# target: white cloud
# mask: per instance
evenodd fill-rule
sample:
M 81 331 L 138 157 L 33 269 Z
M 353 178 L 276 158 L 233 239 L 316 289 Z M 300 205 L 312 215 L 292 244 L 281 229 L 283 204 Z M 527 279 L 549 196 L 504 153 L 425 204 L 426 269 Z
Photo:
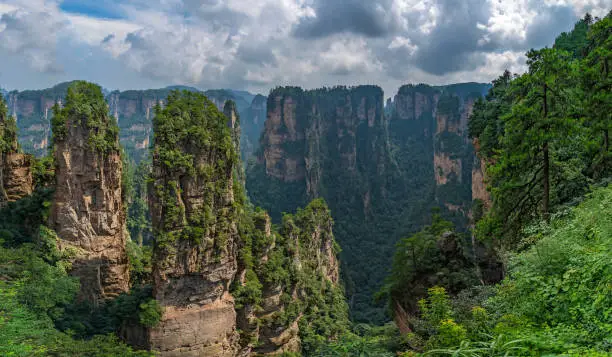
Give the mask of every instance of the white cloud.
M 7 12 L 0 14 L 0 51 L 4 51 L 8 54 L 22 56 L 30 66 L 41 72 L 55 72 L 61 70 L 60 66 L 55 62 L 57 44 L 60 37 L 60 33 L 67 25 L 60 13 L 55 3 L 46 3 L 38 1 L 33 1 L 24 6 L 13 5 L 3 6 L 2 10 Z
M 80 41 L 92 46 L 99 46 L 108 36 L 112 36 L 117 39 L 125 39 L 127 35 L 140 29 L 140 26 L 131 22 L 120 20 L 101 19 L 80 15 L 66 15 L 67 22 L 69 23 L 68 30 L 72 32 L 75 40 Z

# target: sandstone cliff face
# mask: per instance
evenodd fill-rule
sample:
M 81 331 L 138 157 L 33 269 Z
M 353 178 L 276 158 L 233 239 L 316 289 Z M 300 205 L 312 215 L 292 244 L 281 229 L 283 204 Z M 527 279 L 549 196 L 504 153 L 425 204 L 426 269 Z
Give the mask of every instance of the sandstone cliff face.
M 181 120 L 165 109 L 162 119 L 156 123 L 156 139 L 154 146 L 150 205 L 156 242 L 154 250 L 154 296 L 164 308 L 162 322 L 148 333 L 149 347 L 159 352 L 161 356 L 234 356 L 238 349 L 238 339 L 234 301 L 229 289 L 237 271 L 236 244 L 239 238 L 236 223 L 237 211 L 234 203 L 233 174 L 237 161 L 233 146 L 225 147 L 224 139 L 215 135 L 230 135 L 227 125 L 227 119 L 218 111 L 208 111 L 205 99 L 192 97 L 199 104 L 191 108 L 193 121 L 176 124 L 186 130 L 198 127 L 203 131 L 227 134 L 213 134 L 217 142 L 206 143 L 202 137 L 194 137 L 184 133 L 175 141 L 163 135 L 165 123 Z M 176 162 L 167 161 L 167 155 L 178 150 L 183 160 Z M 168 108 L 178 109 L 169 101 Z M 183 99 L 176 97 L 176 103 Z
M 20 153 L 20 149 L 17 140 L 17 128 L 13 119 L 8 118 L 7 109 L 1 97 L 0 100 L 0 205 L 6 202 L 12 202 L 31 194 L 33 189 L 32 169 L 33 159 L 31 155 Z
M 478 183 L 473 180 L 481 180 L 475 173 L 477 169 L 474 165 L 479 164 L 476 160 L 476 153 L 469 138 L 468 127 L 468 122 L 473 110 L 475 101 L 487 87 L 486 86 L 472 88 L 472 92 L 463 91 L 461 86 L 457 85 L 452 87 L 440 99 L 436 116 L 436 142 L 434 154 L 434 160 L 435 178 L 437 187 L 436 194 L 436 199 L 441 203 L 451 212 L 458 212 L 464 217 L 469 217 L 473 199 L 479 194 L 473 191 L 479 188 Z
M 0 197 L 0 205 L 3 202 L 11 202 L 16 201 L 31 194 L 33 190 L 33 184 L 32 171 L 33 159 L 32 155 L 15 152 L 10 152 L 6 153 L 2 153 L 2 157 L 0 160 L 0 182 L 3 191 Z
M 88 103 L 93 113 L 97 113 L 101 116 L 88 118 L 76 111 L 75 107 L 82 104 L 77 99 L 67 100 L 66 107 L 62 110 L 63 124 L 54 128 L 55 136 L 54 154 L 56 165 L 56 187 L 49 224 L 57 232 L 59 239 L 58 245 L 61 250 L 70 251 L 74 256 L 71 274 L 79 278 L 81 282 L 80 298 L 96 304 L 105 299 L 114 297 L 129 290 L 128 262 L 125 250 L 126 238 L 125 234 L 126 222 L 121 181 L 122 175 L 122 164 L 118 139 L 112 118 L 105 114 L 105 104 L 99 87 L 81 82 L 73 89 L 78 92 L 87 93 L 93 91 L 94 100 Z M 104 138 L 104 142 L 96 141 L 94 137 Z
M 475 154 L 474 159 L 472 173 L 472 200 L 480 200 L 483 204 L 485 211 L 492 206 L 491 198 L 490 193 L 487 189 L 486 184 L 486 164 L 484 160 L 480 158 L 478 154 Z M 473 145 L 477 153 L 479 148 L 478 140 L 473 140 Z
M 330 175 L 334 168 L 342 167 L 351 172 L 353 176 L 360 176 L 365 168 L 380 172 L 384 171 L 388 152 L 384 138 L 385 126 L 382 91 L 376 86 L 361 86 L 353 88 L 338 88 L 307 91 L 290 87 L 277 89 L 271 93 L 268 99 L 268 113 L 257 162 L 265 168 L 265 175 L 285 183 L 297 182 L 304 185 L 304 197 L 311 199 L 323 195 L 322 189 L 324 177 Z M 369 187 L 365 187 L 360 199 L 365 199 Z M 365 157 L 382 160 L 367 160 Z

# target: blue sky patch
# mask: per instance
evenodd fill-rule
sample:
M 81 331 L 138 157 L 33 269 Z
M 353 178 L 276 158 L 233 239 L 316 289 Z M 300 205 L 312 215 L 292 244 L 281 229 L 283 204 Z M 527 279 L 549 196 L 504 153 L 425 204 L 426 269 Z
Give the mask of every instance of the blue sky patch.
M 114 19 L 119 19 L 123 18 L 121 8 L 120 10 L 119 1 L 105 0 L 63 0 L 60 5 L 60 9 L 68 13 L 79 14 L 97 18 Z

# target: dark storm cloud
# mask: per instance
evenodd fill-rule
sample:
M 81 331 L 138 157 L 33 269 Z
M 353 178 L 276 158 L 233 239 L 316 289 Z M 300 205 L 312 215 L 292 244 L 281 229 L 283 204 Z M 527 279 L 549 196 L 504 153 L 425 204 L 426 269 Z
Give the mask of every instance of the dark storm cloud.
M 238 47 L 237 53 L 237 57 L 246 63 L 251 64 L 261 65 L 266 64 L 275 65 L 277 61 L 276 57 L 272 51 L 267 45 L 267 43 L 261 44 L 252 44 L 244 42 Z
M 572 29 L 574 24 L 578 19 L 575 14 L 573 8 L 568 6 L 552 6 L 547 8 L 543 11 L 539 11 L 538 15 L 534 20 L 527 28 L 525 48 L 539 48 L 547 46 L 551 46 L 555 39 L 560 33 L 568 31 Z
M 103 39 L 101 43 L 104 44 L 108 43 L 114 39 L 115 39 L 115 35 L 114 34 L 110 34 L 108 35 Z
M 465 1 L 441 0 L 438 3 L 440 15 L 436 24 L 430 33 L 425 36 L 413 36 L 418 49 L 414 55 L 414 64 L 424 71 L 436 75 L 441 75 L 452 72 L 475 69 L 484 63 L 483 56 L 474 55 L 475 52 L 484 52 L 493 51 L 500 45 L 496 43 L 489 43 L 485 45 L 479 45 L 479 41 L 486 34 L 485 30 L 479 29 L 477 23 L 486 23 L 490 15 L 489 6 L 485 0 L 469 0 Z
M 312 18 L 304 18 L 294 27 L 293 32 L 294 36 L 301 38 L 320 38 L 339 33 L 351 33 L 361 35 L 368 37 L 383 37 L 397 30 L 398 26 L 397 18 L 391 8 L 392 0 L 316 0 L 314 6 L 316 17 Z
M 248 16 L 242 13 L 230 9 L 223 0 L 183 0 L 183 9 L 187 18 L 191 18 L 197 21 L 203 21 L 206 23 L 211 25 L 214 31 L 222 29 L 235 29 L 240 27 L 250 20 Z

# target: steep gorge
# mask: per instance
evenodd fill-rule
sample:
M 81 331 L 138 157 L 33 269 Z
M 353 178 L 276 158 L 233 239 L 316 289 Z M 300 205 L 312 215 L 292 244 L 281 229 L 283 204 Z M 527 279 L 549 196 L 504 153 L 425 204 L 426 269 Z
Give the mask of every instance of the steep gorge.
M 383 107 L 383 91 L 374 86 L 344 87 L 306 91 L 296 87 L 276 88 L 268 96 L 268 114 L 256 163 L 250 165 L 247 172 L 247 189 L 253 202 L 267 209 L 275 220 L 279 220 L 282 212 L 289 212 L 313 198 L 322 197 L 329 203 L 336 225 L 336 236 L 343 249 L 342 260 L 346 265 L 347 287 L 351 300 L 354 318 L 359 321 L 379 322 L 384 320 L 383 306 L 372 306 L 372 295 L 380 288 L 397 240 L 403 236 L 417 231 L 429 221 L 431 207 L 441 207 L 445 216 L 451 219 L 461 228 L 467 227 L 473 199 L 484 195 L 472 178 L 482 179 L 474 165 L 476 159 L 467 132 L 467 123 L 474 101 L 488 89 L 488 85 L 471 83 L 439 87 L 423 85 L 402 87 L 393 100 Z M 472 197 L 473 184 L 477 196 Z

